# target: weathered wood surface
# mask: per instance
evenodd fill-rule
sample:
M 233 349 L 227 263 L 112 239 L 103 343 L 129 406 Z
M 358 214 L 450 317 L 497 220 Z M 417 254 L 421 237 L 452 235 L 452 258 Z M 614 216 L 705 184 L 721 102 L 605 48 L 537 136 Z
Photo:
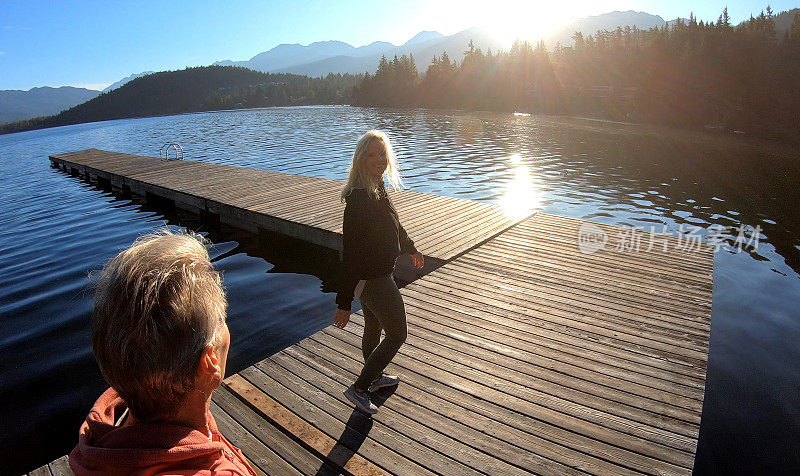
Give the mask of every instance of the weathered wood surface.
M 339 201 L 339 193 L 344 183 L 340 181 L 211 163 L 178 160 L 164 161 L 157 158 L 91 149 L 49 156 L 51 162 L 68 171 L 93 180 L 99 178 L 115 187 L 128 189 L 142 195 L 151 194 L 174 201 L 176 205 L 196 212 L 203 211 L 219 215 L 221 221 L 253 231 L 261 228 L 281 233 L 334 249 L 340 249 L 344 205 Z M 403 190 L 389 192 L 397 207 L 402 223 L 419 248 L 428 256 L 440 261 L 446 261 L 504 230 L 517 221 L 497 206 L 474 201 Z
M 44 465 L 28 473 L 31 476 L 70 476 L 75 475 L 69 467 L 68 456 L 65 455 L 46 465 Z
M 331 326 L 227 379 L 215 394 L 212 409 L 224 433 L 265 474 L 649 474 L 687 474 L 692 472 L 704 397 L 713 283 L 713 255 L 711 246 L 671 237 L 541 213 L 515 224 L 496 207 L 405 191 L 393 194 L 404 223 L 424 254 L 450 261 L 402 289 L 409 325 L 408 339 L 387 371 L 401 375 L 401 385 L 375 394 L 381 411 L 371 419 L 356 412 L 342 394 L 361 370 L 362 312 L 357 311 L 344 331 Z M 79 175 L 113 164 L 116 186 L 147 186 L 173 200 L 192 200 L 213 213 L 224 207 L 273 218 L 338 235 L 341 231 L 342 205 L 328 199 L 342 186 L 339 182 L 217 165 L 155 159 L 93 150 L 51 157 L 62 166 L 80 158 Z M 604 247 L 589 254 L 579 246 L 579 236 L 585 229 L 603 236 Z
M 398 388 L 377 393 L 381 411 L 371 420 L 354 411 L 341 392 L 354 381 L 362 366 L 360 344 L 364 318 L 359 310 L 344 331 L 332 326 L 226 380 L 227 389 L 256 414 L 304 441 L 320 459 L 329 453 L 336 456 L 330 465 L 371 464 L 392 474 L 689 474 L 693 466 L 702 408 L 710 326 L 713 256 L 707 244 L 688 251 L 685 241 L 661 235 L 651 237 L 660 245 L 647 251 L 650 234 L 594 224 L 607 235 L 606 247 L 589 255 L 579 251 L 578 234 L 585 221 L 539 213 L 402 289 L 408 317 L 409 337 L 388 369 L 403 379 Z M 625 241 L 636 236 L 645 243 L 639 251 L 626 250 Z

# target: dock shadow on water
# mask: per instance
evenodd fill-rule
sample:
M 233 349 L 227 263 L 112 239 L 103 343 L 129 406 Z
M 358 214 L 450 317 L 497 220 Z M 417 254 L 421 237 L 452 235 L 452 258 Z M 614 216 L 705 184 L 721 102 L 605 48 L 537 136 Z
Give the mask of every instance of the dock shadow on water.
M 162 228 L 191 230 L 209 239 L 209 254 L 214 265 L 222 274 L 228 300 L 228 324 L 231 334 L 231 345 L 226 374 L 232 375 L 330 325 L 336 307 L 333 295 L 338 286 L 339 264 L 337 252 L 276 233 L 261 230 L 258 234 L 239 229 L 175 207 L 169 201 L 149 199 L 111 188 L 107 183 L 89 183 L 84 177 L 53 170 L 100 196 L 109 208 L 133 214 L 149 222 L 148 231 Z M 69 452 L 77 442 L 78 430 L 93 402 L 107 387 L 92 354 L 91 343 L 91 306 L 93 288 L 88 278 L 83 289 L 78 290 L 76 301 L 62 304 L 76 308 L 81 317 L 69 323 L 77 333 L 69 348 L 41 352 L 55 336 L 31 336 L 19 345 L 40 351 L 35 355 L 31 352 L 22 353 L 20 358 L 28 360 L 23 364 L 9 359 L 10 366 L 33 365 L 48 369 L 35 376 L 22 377 L 17 385 L 28 398 L 22 399 L 2 394 L 3 413 L 14 417 L 5 420 L 4 425 L 16 438 L 4 450 L 3 472 L 18 474 L 35 468 Z M 9 456 L 19 450 L 15 463 Z M 30 408 L 45 409 L 32 413 Z M 58 365 L 65 361 L 71 361 L 69 365 Z M 359 308 L 356 300 L 353 311 Z

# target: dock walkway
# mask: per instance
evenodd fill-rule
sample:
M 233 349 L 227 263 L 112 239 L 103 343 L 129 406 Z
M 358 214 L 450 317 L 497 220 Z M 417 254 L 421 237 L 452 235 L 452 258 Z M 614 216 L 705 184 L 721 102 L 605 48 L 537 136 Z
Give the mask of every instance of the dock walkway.
M 158 158 L 92 149 L 53 155 L 49 159 L 54 166 L 95 183 L 127 193 L 132 192 L 160 203 L 166 201 L 178 207 L 191 211 L 212 222 L 222 222 L 257 233 L 261 230 L 271 231 L 335 250 L 341 249 L 342 216 L 345 207 L 338 197 L 344 182 L 335 180 L 212 163 L 178 160 L 165 161 Z M 388 192 L 398 209 L 403 225 L 430 262 L 423 272 L 428 272 L 470 248 L 501 232 L 519 220 L 511 218 L 498 206 L 474 201 L 405 190 Z
M 678 251 L 679 239 L 665 238 L 669 251 L 616 251 L 618 227 L 599 225 L 610 237 L 605 249 L 590 255 L 580 253 L 576 238 L 582 221 L 540 213 L 403 288 L 410 336 L 387 371 L 403 378 L 396 390 L 379 393 L 380 411 L 371 420 L 354 411 L 341 394 L 361 369 L 360 344 L 364 316 L 358 311 L 344 330 L 331 326 L 227 379 L 216 400 L 224 412 L 249 412 L 242 425 L 257 416 L 299 441 L 323 463 L 358 474 L 360 469 L 397 474 L 690 474 L 693 467 L 704 394 L 712 292 L 712 255 L 708 246 L 694 251 Z
M 360 342 L 364 317 L 358 310 L 344 330 L 331 326 L 229 378 L 214 395 L 212 409 L 222 431 L 265 474 L 437 474 L 462 476 L 469 474 L 691 474 L 694 461 L 703 402 L 708 351 L 713 280 L 713 248 L 706 244 L 689 244 L 680 238 L 540 213 L 501 230 L 401 289 L 409 323 L 408 339 L 387 371 L 401 376 L 401 385 L 375 394 L 381 410 L 371 420 L 355 411 L 341 393 L 353 382 L 362 365 Z M 603 245 L 590 254 L 580 247 L 578 238 L 586 224 L 604 236 Z

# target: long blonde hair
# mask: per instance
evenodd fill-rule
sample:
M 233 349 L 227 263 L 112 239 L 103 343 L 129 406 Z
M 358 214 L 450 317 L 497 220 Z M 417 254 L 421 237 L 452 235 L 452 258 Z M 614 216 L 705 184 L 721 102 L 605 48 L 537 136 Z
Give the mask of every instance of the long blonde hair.
M 374 198 L 378 199 L 379 189 L 382 184 L 382 179 L 377 179 L 368 172 L 365 161 L 366 151 L 372 140 L 380 140 L 385 146 L 388 165 L 384 174 L 392 188 L 396 190 L 403 187 L 397 162 L 390 139 L 385 132 L 378 130 L 370 130 L 361 137 L 357 144 L 349 171 L 346 185 L 342 189 L 340 198 L 343 202 L 354 188 L 363 187 Z

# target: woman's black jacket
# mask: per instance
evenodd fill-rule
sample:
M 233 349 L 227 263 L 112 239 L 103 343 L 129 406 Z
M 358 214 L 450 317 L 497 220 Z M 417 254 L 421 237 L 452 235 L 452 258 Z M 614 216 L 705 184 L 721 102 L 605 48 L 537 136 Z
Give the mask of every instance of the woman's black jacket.
M 355 288 L 359 280 L 371 279 L 385 276 L 393 272 L 396 259 L 401 253 L 413 254 L 417 252 L 413 242 L 399 222 L 398 214 L 382 185 L 379 189 L 379 199 L 374 199 L 364 188 L 355 188 L 345 197 L 346 203 L 343 220 L 343 272 L 339 291 L 335 300 L 339 309 L 350 310 Z

